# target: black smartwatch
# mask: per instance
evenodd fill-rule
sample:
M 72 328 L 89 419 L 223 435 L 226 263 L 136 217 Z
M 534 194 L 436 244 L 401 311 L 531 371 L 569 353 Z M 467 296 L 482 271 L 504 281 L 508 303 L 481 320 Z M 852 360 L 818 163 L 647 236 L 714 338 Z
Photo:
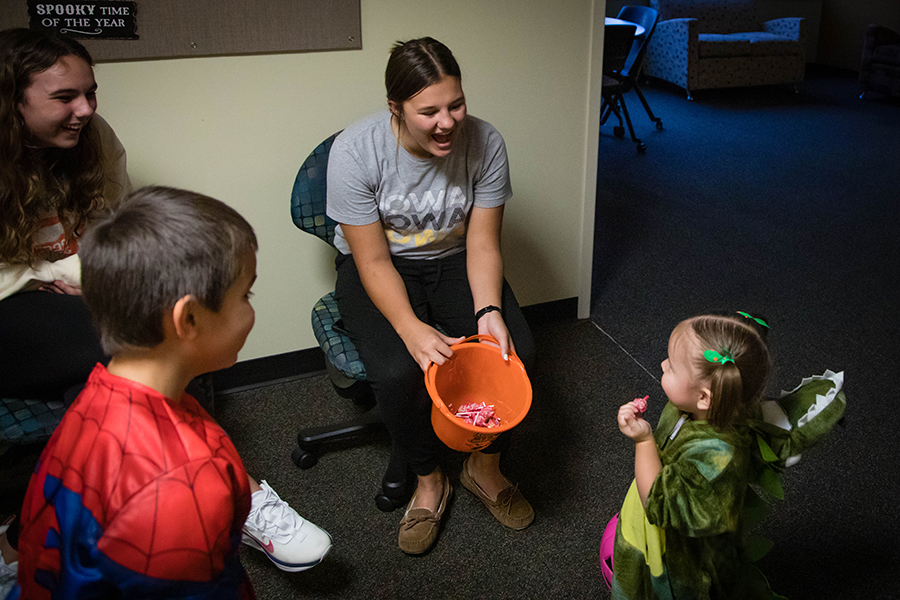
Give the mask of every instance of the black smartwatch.
M 500 308 L 496 306 L 492 305 L 488 305 L 476 312 L 475 317 L 476 323 L 487 313 L 495 311 L 500 312 L 502 317 L 502 312 Z

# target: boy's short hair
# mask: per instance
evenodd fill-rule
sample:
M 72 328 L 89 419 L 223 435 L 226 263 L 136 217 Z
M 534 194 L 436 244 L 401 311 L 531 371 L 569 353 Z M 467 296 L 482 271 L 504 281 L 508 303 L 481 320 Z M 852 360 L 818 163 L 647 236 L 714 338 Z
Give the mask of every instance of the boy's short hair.
M 193 294 L 205 308 L 217 312 L 221 309 L 227 291 L 240 275 L 241 259 L 259 248 L 251 225 L 236 211 L 218 200 L 193 192 L 168 187 L 150 186 L 135 191 L 116 209 L 92 223 L 78 243 L 82 269 L 82 291 L 105 353 L 112 355 L 125 349 L 154 347 L 164 341 L 163 317 L 184 296 Z

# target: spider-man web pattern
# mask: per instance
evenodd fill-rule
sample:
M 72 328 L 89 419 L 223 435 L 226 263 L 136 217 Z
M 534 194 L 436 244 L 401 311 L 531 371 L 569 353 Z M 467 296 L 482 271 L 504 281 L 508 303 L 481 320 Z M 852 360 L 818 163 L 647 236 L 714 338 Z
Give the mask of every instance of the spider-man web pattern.
M 44 451 L 28 489 L 22 513 L 18 584 L 9 598 L 45 599 L 96 597 L 155 598 L 254 598 L 253 590 L 238 557 L 242 526 L 250 509 L 249 480 L 238 455 L 228 436 L 191 396 L 184 394 L 177 404 L 146 386 L 109 374 L 101 364 L 96 366 L 84 391 L 67 412 Z

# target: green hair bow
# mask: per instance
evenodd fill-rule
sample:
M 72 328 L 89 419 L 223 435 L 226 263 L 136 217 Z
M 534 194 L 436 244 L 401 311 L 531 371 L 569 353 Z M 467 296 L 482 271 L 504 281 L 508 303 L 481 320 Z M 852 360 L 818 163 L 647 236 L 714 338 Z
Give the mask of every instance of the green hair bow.
M 763 320 L 759 318 L 754 317 L 746 312 L 741 311 L 737 311 L 737 313 L 745 318 L 754 320 L 756 322 L 760 325 L 768 329 L 769 325 Z
M 704 358 L 708 361 L 717 364 L 724 364 L 728 362 L 735 363 L 732 357 L 726 354 L 722 354 L 713 350 L 705 350 L 703 354 Z

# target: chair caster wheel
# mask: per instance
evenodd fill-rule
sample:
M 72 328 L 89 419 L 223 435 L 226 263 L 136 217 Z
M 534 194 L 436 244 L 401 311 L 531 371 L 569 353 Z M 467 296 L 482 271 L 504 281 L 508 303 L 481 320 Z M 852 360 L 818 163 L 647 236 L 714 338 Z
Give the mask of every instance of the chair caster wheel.
M 613 131 L 614 131 L 615 138 L 616 137 L 620 138 L 624 137 L 625 131 L 624 132 L 624 127 L 620 126 L 615 126 Z
M 643 143 L 639 143 L 637 146 L 637 151 L 642 154 L 646 152 L 647 146 Z
M 292 451 L 291 458 L 296 466 L 302 469 L 308 469 L 316 465 L 318 461 L 318 456 L 313 452 L 306 451 L 298 447 Z
M 405 505 L 409 500 L 412 494 L 407 487 L 407 482 L 405 478 L 400 479 L 396 479 L 392 477 L 390 482 L 386 476 L 382 481 L 381 490 L 375 498 L 375 502 L 378 509 L 384 512 L 390 512 Z
M 658 130 L 663 130 L 663 126 L 662 121 L 658 121 L 656 124 L 657 131 Z
M 395 510 L 398 506 L 393 500 L 384 494 L 378 494 L 375 499 L 376 507 L 383 512 L 391 512 Z

